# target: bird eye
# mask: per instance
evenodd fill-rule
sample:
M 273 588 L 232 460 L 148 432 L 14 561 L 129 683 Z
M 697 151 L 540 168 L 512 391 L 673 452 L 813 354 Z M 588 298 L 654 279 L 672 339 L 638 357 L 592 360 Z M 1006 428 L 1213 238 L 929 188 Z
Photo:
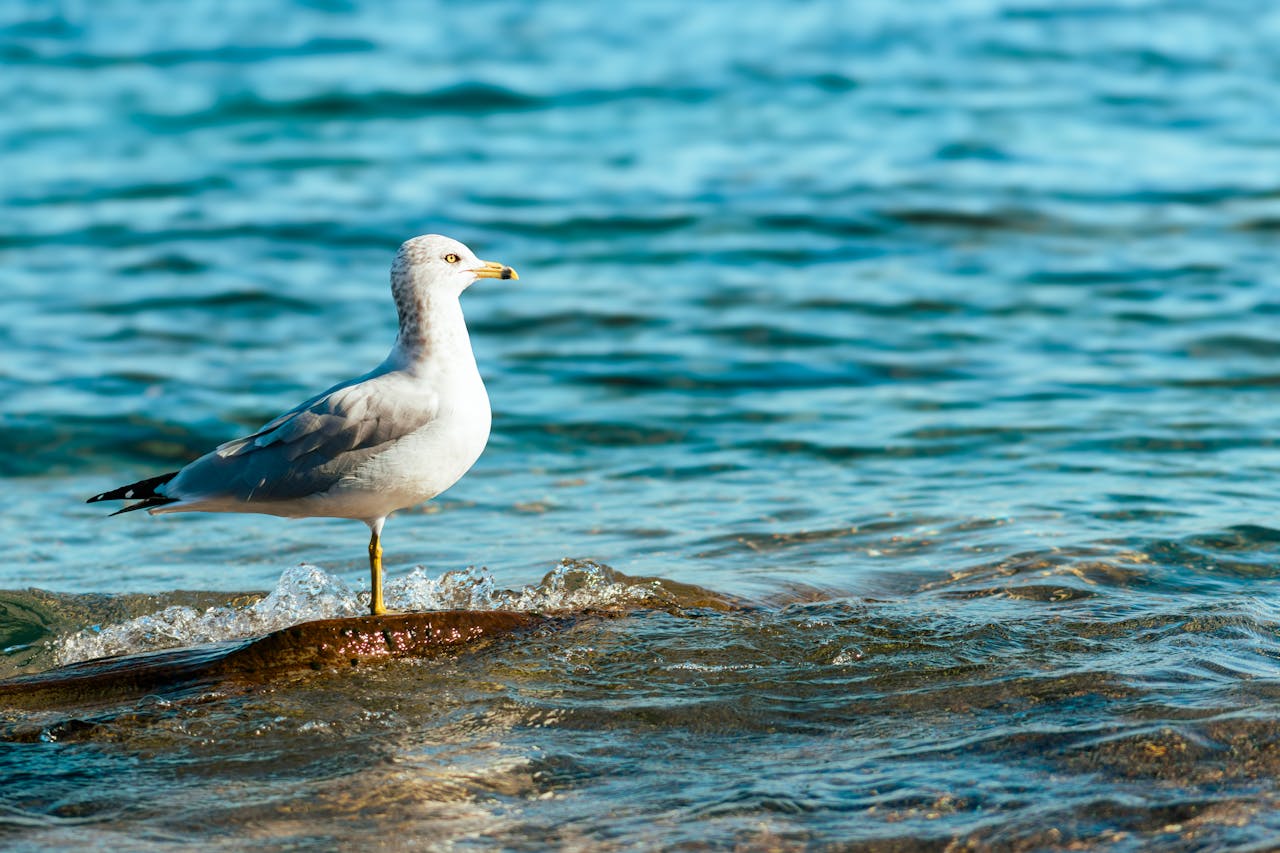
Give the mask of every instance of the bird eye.
M 444 260 L 449 263 L 452 264 L 458 263 L 460 260 L 460 256 L 454 253 L 450 253 L 444 256 Z

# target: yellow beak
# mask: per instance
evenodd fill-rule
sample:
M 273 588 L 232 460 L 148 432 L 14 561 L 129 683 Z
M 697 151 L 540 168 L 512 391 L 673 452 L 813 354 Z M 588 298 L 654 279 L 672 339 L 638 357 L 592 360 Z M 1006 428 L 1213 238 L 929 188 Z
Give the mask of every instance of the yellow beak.
M 515 270 L 498 262 L 484 261 L 481 267 L 472 270 L 478 278 L 488 278 L 510 280 L 517 280 L 519 277 Z

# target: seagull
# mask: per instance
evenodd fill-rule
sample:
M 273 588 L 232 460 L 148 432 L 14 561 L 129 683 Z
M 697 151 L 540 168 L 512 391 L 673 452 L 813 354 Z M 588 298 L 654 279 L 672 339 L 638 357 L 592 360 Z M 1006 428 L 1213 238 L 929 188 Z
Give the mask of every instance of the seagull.
M 461 242 L 439 235 L 423 235 L 402 243 L 391 268 L 391 288 L 399 319 L 399 333 L 387 359 L 368 373 L 339 383 L 267 423 L 255 433 L 222 444 L 179 470 L 145 479 L 91 497 L 87 501 L 136 500 L 113 515 L 144 509 L 152 515 L 192 511 L 258 513 L 287 517 L 332 517 L 362 520 L 370 529 L 371 614 L 384 615 L 381 534 L 388 515 L 435 497 L 457 482 L 472 466 L 486 447 L 491 425 L 491 406 L 474 357 L 459 297 L 476 279 L 519 279 L 512 267 L 479 259 Z

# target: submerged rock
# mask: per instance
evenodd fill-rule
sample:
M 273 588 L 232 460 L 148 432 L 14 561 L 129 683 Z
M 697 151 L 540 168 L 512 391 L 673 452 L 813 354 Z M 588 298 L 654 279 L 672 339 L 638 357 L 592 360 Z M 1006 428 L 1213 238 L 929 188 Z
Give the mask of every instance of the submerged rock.
M 291 672 L 345 667 L 397 658 L 421 658 L 497 636 L 558 623 L 567 624 L 571 618 L 512 611 L 455 610 L 316 620 L 286 627 L 255 638 L 219 642 L 185 648 L 91 660 L 0 681 L 0 706 L 24 709 L 49 709 L 74 705 L 83 707 L 141 697 L 157 691 L 172 692 L 228 680 L 257 683 Z
M 90 622 L 90 627 L 56 636 L 51 643 L 55 664 L 68 664 L 109 656 L 213 643 L 259 636 L 307 621 L 360 616 L 368 611 L 368 592 L 357 593 L 338 577 L 306 564 L 284 570 L 275 588 L 264 595 L 222 606 L 168 600 L 163 608 L 146 611 L 131 618 L 94 624 L 91 613 L 80 615 L 79 622 Z M 385 598 L 390 609 L 404 611 L 488 610 L 552 612 L 586 610 L 621 612 L 647 607 L 675 612 L 690 608 L 738 609 L 741 602 L 701 588 L 661 578 L 633 577 L 588 560 L 563 560 L 536 585 L 501 591 L 487 569 L 471 567 L 434 576 L 420 568 L 388 581 Z

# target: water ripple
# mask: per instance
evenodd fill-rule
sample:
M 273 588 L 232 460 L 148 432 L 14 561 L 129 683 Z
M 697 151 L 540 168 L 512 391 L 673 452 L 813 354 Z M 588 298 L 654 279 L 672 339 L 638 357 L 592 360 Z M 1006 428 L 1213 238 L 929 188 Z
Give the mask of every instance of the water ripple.
M 6 312 L 0 312 L 1 585 L 3 606 L 7 665 L 47 666 L 42 639 L 188 607 L 192 625 L 218 628 L 248 605 L 226 590 L 276 590 L 283 565 L 316 564 L 355 596 L 367 577 L 361 524 L 248 516 L 100 519 L 84 497 L 174 467 L 383 358 L 396 333 L 386 271 L 396 244 L 415 233 L 447 232 L 521 271 L 520 282 L 479 282 L 463 301 L 495 415 L 490 445 L 472 473 L 441 499 L 390 520 L 384 545 L 389 566 L 425 565 L 416 590 L 462 566 L 486 564 L 504 588 L 532 590 L 564 554 L 584 554 L 633 574 L 689 581 L 754 604 L 728 615 L 687 604 L 444 660 L 177 704 L 0 722 L 31 736 L 0 751 L 0 774 L 27 792 L 0 837 L 53 850 L 149 837 L 203 848 L 252 826 L 268 846 L 359 846 L 373 822 L 389 837 L 520 847 L 1246 848 L 1275 838 L 1278 547 L 1274 504 L 1280 470 L 1274 233 L 1280 228 L 1275 11 L 1257 0 L 1215 3 L 861 4 L 855 16 L 824 3 L 766 3 L 749 15 L 668 0 L 630 6 L 479 3 L 449 21 L 408 6 L 191 2 L 176 16 L 119 0 L 54 15 L 33 7 L 0 13 L 5 181 L 0 210 Z M 463 596 L 411 606 L 471 606 Z

